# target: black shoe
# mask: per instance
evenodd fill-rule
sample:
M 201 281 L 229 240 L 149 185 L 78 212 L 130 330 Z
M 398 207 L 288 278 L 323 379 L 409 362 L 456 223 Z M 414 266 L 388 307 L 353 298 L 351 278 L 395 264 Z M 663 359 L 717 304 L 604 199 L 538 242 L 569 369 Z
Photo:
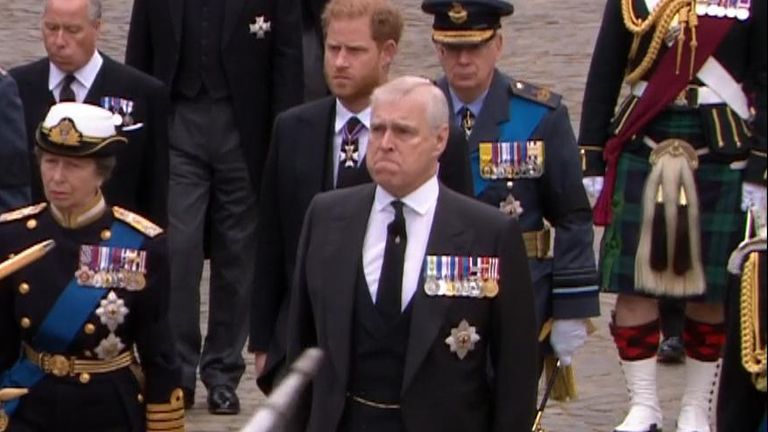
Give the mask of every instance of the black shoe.
M 194 392 L 194 390 L 187 387 L 182 387 L 182 389 L 184 397 L 184 406 L 185 410 L 191 408 L 194 404 L 195 397 Z
M 209 389 L 208 396 L 208 409 L 211 414 L 220 415 L 234 415 L 240 413 L 240 403 L 237 395 L 233 389 L 226 385 L 218 385 Z
M 679 337 L 673 336 L 663 340 L 659 347 L 657 355 L 657 361 L 660 363 L 676 364 L 683 363 L 685 358 L 684 346 Z

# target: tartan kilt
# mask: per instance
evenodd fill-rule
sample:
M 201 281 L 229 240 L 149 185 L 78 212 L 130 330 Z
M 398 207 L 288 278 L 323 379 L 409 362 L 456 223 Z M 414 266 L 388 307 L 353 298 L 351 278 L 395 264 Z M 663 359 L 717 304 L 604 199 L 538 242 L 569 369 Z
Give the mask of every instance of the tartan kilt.
M 729 256 L 744 237 L 745 214 L 740 210 L 741 198 L 742 171 L 733 169 L 726 163 L 711 161 L 705 157 L 700 159 L 699 167 L 693 173 L 699 198 L 700 237 L 702 266 L 705 274 L 706 287 L 704 295 L 688 298 L 690 300 L 714 303 L 723 301 L 728 285 L 729 276 L 727 266 Z M 646 178 L 651 170 L 647 147 L 638 152 L 624 151 L 618 163 L 614 195 L 612 201 L 613 217 L 610 225 L 606 227 L 601 244 L 600 263 L 601 289 L 605 292 L 633 294 L 651 296 L 647 293 L 635 290 L 635 258 L 639 240 L 643 213 L 642 204 L 643 190 Z M 701 139 L 701 130 L 694 125 L 684 125 L 693 126 L 690 135 L 677 130 L 675 136 L 694 144 Z M 668 137 L 655 133 L 649 134 L 658 142 Z M 662 129 L 669 133 L 671 128 L 660 128 L 656 122 L 656 132 Z

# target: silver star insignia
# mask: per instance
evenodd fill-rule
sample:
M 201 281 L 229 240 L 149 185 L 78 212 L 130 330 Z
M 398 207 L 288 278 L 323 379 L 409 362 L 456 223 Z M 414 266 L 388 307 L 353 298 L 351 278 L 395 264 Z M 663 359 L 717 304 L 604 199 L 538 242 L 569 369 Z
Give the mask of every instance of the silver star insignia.
M 100 301 L 100 305 L 95 312 L 97 316 L 99 316 L 101 323 L 106 325 L 112 333 L 114 332 L 118 326 L 124 322 L 125 316 L 129 313 L 129 309 L 125 305 L 124 300 L 117 296 L 114 291 L 110 291 L 106 298 Z
M 110 333 L 109 336 L 101 340 L 99 344 L 94 350 L 98 358 L 107 360 L 116 357 L 125 347 L 125 346 L 119 337 L 117 337 L 114 333 Z
M 470 326 L 466 320 L 462 320 L 458 327 L 451 329 L 451 335 L 445 339 L 445 343 L 450 346 L 450 351 L 456 353 L 459 359 L 463 359 L 468 353 L 470 351 L 474 349 L 476 343 L 481 339 L 474 326 Z
M 254 34 L 255 32 L 257 38 L 262 39 L 265 37 L 266 32 L 271 31 L 271 21 L 266 21 L 264 16 L 256 16 L 253 24 L 249 24 L 250 33 Z
M 504 213 L 512 216 L 516 219 L 522 214 L 524 210 L 520 202 L 521 201 L 516 200 L 512 194 L 509 194 L 499 205 L 499 209 Z

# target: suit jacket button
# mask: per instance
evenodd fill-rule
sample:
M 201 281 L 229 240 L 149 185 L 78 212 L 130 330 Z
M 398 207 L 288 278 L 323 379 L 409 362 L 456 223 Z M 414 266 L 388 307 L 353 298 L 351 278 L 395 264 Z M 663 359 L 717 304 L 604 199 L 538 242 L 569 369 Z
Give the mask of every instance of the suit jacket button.
M 105 229 L 101 231 L 100 236 L 103 241 L 106 241 L 110 239 L 111 237 L 111 232 L 109 229 Z
M 20 326 L 25 329 L 29 328 L 31 325 L 31 320 L 27 317 L 22 317 L 20 321 Z
M 26 223 L 26 227 L 30 230 L 32 230 L 36 228 L 38 224 L 36 220 L 34 219 L 29 219 Z
M 18 287 L 18 292 L 23 295 L 27 294 L 30 290 L 30 287 L 28 283 L 24 282 L 22 282 Z
M 90 381 L 91 377 L 89 373 L 84 373 L 86 372 L 79 374 L 79 380 L 82 384 L 86 384 Z
M 84 332 L 89 335 L 94 333 L 95 331 L 95 326 L 91 323 L 86 323 L 84 327 Z

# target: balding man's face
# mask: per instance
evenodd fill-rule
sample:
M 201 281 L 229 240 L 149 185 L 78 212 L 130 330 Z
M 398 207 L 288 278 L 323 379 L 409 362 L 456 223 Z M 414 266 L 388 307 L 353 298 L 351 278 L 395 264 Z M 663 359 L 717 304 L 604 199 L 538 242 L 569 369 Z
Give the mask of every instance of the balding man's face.
M 380 101 L 373 104 L 372 109 L 371 130 L 366 159 L 368 169 L 375 182 L 396 197 L 403 197 L 415 190 L 436 173 L 439 159 L 447 141 L 448 129 L 447 123 L 436 131 L 429 122 L 423 90 L 415 90 L 402 99 Z
M 58 67 L 65 72 L 73 72 L 83 67 L 92 57 L 96 49 L 96 43 L 100 28 L 100 20 L 90 20 L 89 13 L 89 0 L 48 0 L 42 22 L 42 32 L 44 43 L 49 59 Z

